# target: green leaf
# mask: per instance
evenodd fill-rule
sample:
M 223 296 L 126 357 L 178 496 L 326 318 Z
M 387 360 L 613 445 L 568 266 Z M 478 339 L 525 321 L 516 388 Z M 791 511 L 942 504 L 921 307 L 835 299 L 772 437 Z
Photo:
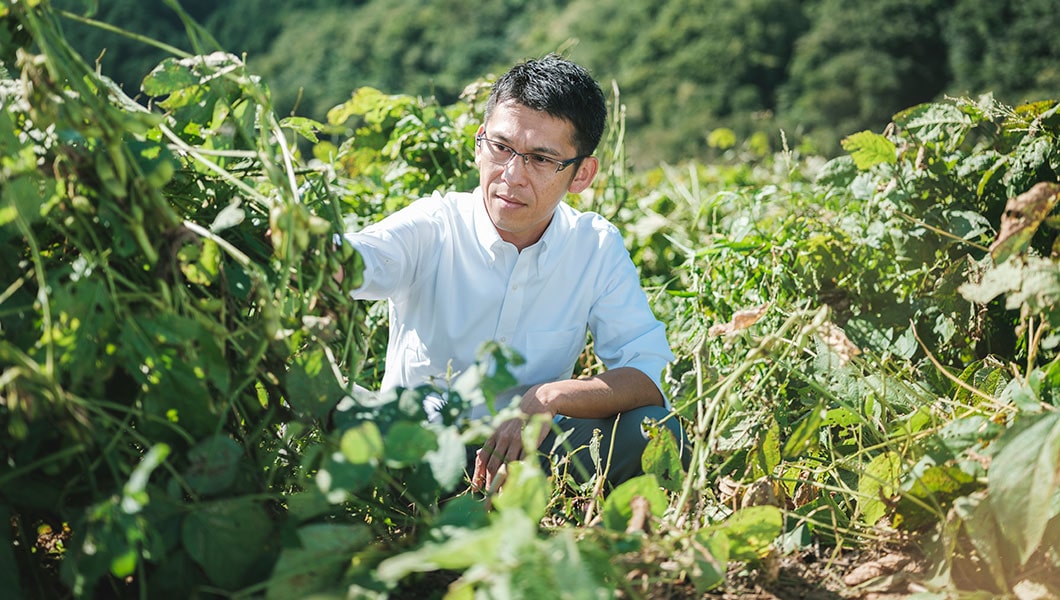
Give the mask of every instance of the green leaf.
M 377 464 L 384 454 L 384 441 L 378 427 L 374 422 L 365 421 L 343 432 L 340 443 L 341 452 L 348 462 L 352 464 Z
M 243 453 L 243 448 L 228 436 L 223 434 L 217 434 L 203 440 L 188 452 L 189 465 L 185 473 L 185 478 L 189 486 L 198 493 L 207 496 L 215 495 L 228 489 L 236 479 Z
M 545 475 L 535 462 L 519 461 L 507 464 L 508 475 L 498 495 L 494 498 L 493 503 L 498 510 L 520 510 L 534 520 L 540 520 L 544 515 L 551 496 L 551 487 Z
M 771 505 L 761 505 L 740 509 L 719 525 L 730 541 L 728 552 L 730 560 L 745 561 L 755 561 L 769 553 L 773 541 L 783 531 L 783 515 L 779 508 Z
M 648 423 L 649 441 L 642 455 L 642 470 L 647 474 L 655 475 L 660 485 L 672 492 L 677 493 L 681 490 L 685 475 L 680 450 L 673 432 L 665 426 L 653 423 Z
M 511 510 L 501 512 L 489 527 L 476 530 L 457 528 L 450 530 L 451 536 L 440 542 L 428 542 L 419 548 L 411 551 L 394 555 L 381 562 L 374 572 L 381 582 L 395 583 L 411 573 L 435 571 L 441 569 L 466 570 L 474 565 L 481 564 L 498 574 L 515 567 L 521 550 L 537 538 L 538 523 L 520 511 Z
M 315 476 L 315 482 L 320 492 L 332 503 L 336 504 L 346 501 L 353 494 L 367 486 L 372 480 L 372 475 L 376 472 L 376 467 L 370 464 L 350 464 L 341 452 L 334 452 L 325 458 Z
M 988 494 L 974 494 L 956 499 L 954 508 L 956 513 L 961 519 L 968 538 L 974 546 L 998 589 L 1010 589 L 1013 582 L 1009 582 L 1006 573 L 1016 571 L 1005 567 L 1007 562 L 1011 562 L 1013 548 L 1005 539 L 1004 527 L 1000 525 L 994 503 Z
M 300 546 L 283 549 L 267 583 L 266 599 L 282 600 L 305 597 L 334 587 L 349 564 L 353 554 L 373 540 L 371 529 L 364 525 L 346 525 L 329 523 L 305 525 L 296 531 Z
M 264 574 L 264 569 L 270 562 L 266 557 L 276 545 L 272 522 L 259 502 L 249 498 L 237 498 L 197 505 L 185 518 L 182 525 L 182 539 L 184 547 L 192 558 L 205 572 L 212 582 L 225 590 L 234 590 L 253 582 Z
M 929 103 L 916 106 L 900 112 L 894 116 L 894 121 L 897 126 L 907 131 L 922 143 L 933 143 L 948 142 L 946 148 L 956 148 L 963 140 L 968 130 L 972 125 L 972 119 L 958 107 L 952 104 Z
M 712 529 L 703 529 L 696 533 L 695 537 L 698 544 L 693 547 L 694 568 L 690 570 L 689 574 L 696 589 L 700 593 L 705 593 L 725 583 L 730 551 L 730 539 L 725 532 Z
M 432 430 L 424 428 L 419 422 L 399 421 L 392 425 L 386 433 L 384 438 L 385 458 L 388 465 L 396 467 L 416 465 L 423 461 L 424 457 L 427 453 L 438 449 L 437 434 Z
M 754 454 L 755 461 L 754 464 L 755 469 L 754 478 L 767 477 L 773 474 L 775 468 L 780 464 L 781 458 L 781 454 L 779 440 L 779 427 L 774 421 L 770 427 L 764 430 L 761 436 L 757 439 Z
M 988 491 L 999 523 L 1004 523 L 1003 534 L 1015 546 L 1022 565 L 1037 549 L 1052 514 L 1052 499 L 1058 490 L 1060 461 L 1060 413 L 1050 411 L 1039 415 L 1020 415 L 1018 427 L 1014 426 L 995 443 L 998 449 L 992 461 L 988 474 Z
M 668 504 L 668 497 L 653 474 L 647 474 L 630 479 L 616 487 L 608 496 L 601 511 L 602 522 L 605 528 L 617 531 L 624 531 L 627 527 L 633 512 L 631 503 L 634 497 L 639 496 L 643 497 L 649 502 L 651 514 L 656 517 L 661 517 Z
M 142 91 L 149 96 L 163 96 L 198 84 L 199 78 L 192 70 L 186 62 L 176 58 L 167 58 L 157 65 L 144 79 L 141 86 Z
M 865 523 L 872 526 L 885 515 L 888 509 L 887 501 L 896 494 L 901 470 L 901 458 L 896 452 L 888 451 L 876 456 L 867 464 L 858 481 L 858 492 L 860 515 Z
M 33 179 L 26 177 L 20 177 L 6 181 L 0 193 L 0 227 L 12 222 L 20 215 L 26 223 L 31 224 L 40 219 L 41 205 L 44 201 Z
M 320 122 L 304 117 L 288 117 L 280 120 L 280 126 L 291 130 L 297 133 L 309 141 L 315 143 L 320 142 L 316 132 L 321 130 L 323 126 Z
M 287 374 L 287 400 L 299 415 L 319 419 L 325 418 L 345 394 L 336 376 L 331 359 L 321 347 L 311 347 L 294 358 Z
M 827 407 L 821 400 L 798 424 L 792 434 L 785 443 L 781 454 L 784 459 L 790 460 L 796 458 L 815 446 L 817 442 L 818 433 L 828 413 Z
M 842 147 L 850 154 L 859 170 L 867 170 L 879 164 L 895 164 L 897 160 L 897 150 L 895 144 L 883 136 L 867 130 L 850 135 L 841 141 Z

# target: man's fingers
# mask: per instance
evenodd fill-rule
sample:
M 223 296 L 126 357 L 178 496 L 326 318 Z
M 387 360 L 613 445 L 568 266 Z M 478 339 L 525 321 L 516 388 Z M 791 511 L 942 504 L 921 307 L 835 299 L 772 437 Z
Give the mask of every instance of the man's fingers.
M 491 437 L 476 454 L 474 470 L 471 483 L 473 489 L 477 491 L 493 489 L 498 472 L 506 463 L 521 459 L 524 454 L 521 435 L 522 421 L 514 419 L 502 424 Z

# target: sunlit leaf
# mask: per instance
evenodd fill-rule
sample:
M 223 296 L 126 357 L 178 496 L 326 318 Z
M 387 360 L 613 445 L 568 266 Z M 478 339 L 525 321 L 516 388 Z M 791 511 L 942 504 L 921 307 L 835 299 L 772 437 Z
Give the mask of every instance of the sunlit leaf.
M 415 464 L 421 461 L 427 453 L 438 449 L 437 435 L 434 431 L 424 428 L 418 423 L 413 422 L 399 421 L 389 428 L 384 437 L 385 457 L 388 464 L 398 466 Z
M 492 565 L 494 570 L 514 567 L 506 563 L 505 556 L 511 557 L 536 537 L 538 523 L 519 511 L 505 511 L 500 513 L 489 527 L 475 530 L 461 528 L 452 530 L 452 537 L 440 542 L 428 542 L 417 549 L 388 557 L 379 564 L 375 572 L 382 582 L 397 582 L 410 573 L 435 571 L 441 569 L 463 570 L 477 564 Z
M 781 454 L 783 458 L 790 460 L 796 458 L 816 445 L 818 434 L 828 412 L 827 408 L 823 402 L 810 410 L 798 423 L 791 435 L 785 443 Z
M 651 515 L 660 518 L 668 504 L 668 498 L 654 475 L 649 474 L 636 477 L 625 482 L 616 487 L 605 500 L 601 513 L 603 524 L 606 528 L 619 531 L 625 531 L 633 514 L 632 501 L 634 497 L 641 496 L 649 502 Z
M 317 121 L 304 117 L 288 117 L 281 120 L 280 125 L 297 133 L 309 141 L 316 143 L 320 140 L 315 132 L 322 130 L 323 125 Z
M 499 494 L 493 500 L 493 505 L 499 510 L 520 510 L 535 521 L 543 517 L 551 496 L 551 487 L 545 475 L 535 463 L 529 463 L 525 461 L 518 461 L 507 464 L 508 474 Z
M 896 146 L 888 138 L 870 131 L 864 131 L 850 135 L 842 140 L 842 146 L 852 157 L 858 169 L 866 170 L 880 164 L 893 164 L 897 163 Z
M 231 202 L 221 210 L 210 225 L 210 232 L 217 233 L 232 228 L 242 223 L 245 217 L 245 212 L 241 206 L 241 201 L 237 198 Z
M 148 96 L 163 96 L 199 83 L 199 78 L 192 70 L 188 64 L 177 58 L 167 58 L 160 63 L 144 78 L 141 88 Z
M 1003 534 L 1016 548 L 1022 565 L 1037 549 L 1049 520 L 1053 515 L 1051 503 L 1060 482 L 1060 413 L 1051 411 L 1038 415 L 1023 416 L 1019 425 L 1007 432 L 996 442 L 998 449 L 991 464 L 988 475 L 988 488 L 991 500 L 999 522 L 1004 524 Z
M 872 526 L 888 512 L 888 504 L 898 490 L 898 482 L 901 472 L 901 457 L 895 452 L 889 451 L 878 455 L 865 466 L 858 480 L 858 498 L 861 518 L 867 524 Z
M 672 492 L 680 492 L 684 479 L 684 468 L 678 443 L 671 430 L 662 424 L 650 424 L 649 429 L 649 441 L 641 457 L 643 473 L 655 475 L 660 485 Z M 686 448 L 685 452 L 690 452 L 691 448 Z
M 729 559 L 740 561 L 754 561 L 766 555 L 772 546 L 773 541 L 783 531 L 783 515 L 778 507 L 770 505 L 761 505 L 741 509 L 733 514 L 721 524 L 721 530 L 729 539 Z
M 366 421 L 348 429 L 342 434 L 340 445 L 341 451 L 350 464 L 374 464 L 384 457 L 384 444 L 382 435 L 374 422 Z

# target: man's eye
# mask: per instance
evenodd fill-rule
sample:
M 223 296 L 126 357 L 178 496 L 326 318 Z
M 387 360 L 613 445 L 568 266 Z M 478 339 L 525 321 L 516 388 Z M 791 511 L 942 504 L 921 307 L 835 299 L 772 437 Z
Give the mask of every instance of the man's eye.
M 494 142 L 491 142 L 490 144 L 494 152 L 500 154 L 509 155 L 513 152 L 510 148 L 502 144 Z
M 551 159 L 543 156 L 534 154 L 530 154 L 529 157 L 534 164 L 543 165 L 547 165 L 553 162 Z

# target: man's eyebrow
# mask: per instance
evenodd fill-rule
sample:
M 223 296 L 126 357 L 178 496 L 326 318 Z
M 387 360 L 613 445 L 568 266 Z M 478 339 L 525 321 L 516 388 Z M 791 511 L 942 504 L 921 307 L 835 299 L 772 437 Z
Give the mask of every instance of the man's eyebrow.
M 545 146 L 541 146 L 520 152 L 525 153 L 548 155 L 555 157 L 561 156 L 560 152 L 551 147 Z M 485 132 L 485 137 L 499 141 L 515 149 L 512 140 L 503 134 L 502 133 L 492 134 Z

